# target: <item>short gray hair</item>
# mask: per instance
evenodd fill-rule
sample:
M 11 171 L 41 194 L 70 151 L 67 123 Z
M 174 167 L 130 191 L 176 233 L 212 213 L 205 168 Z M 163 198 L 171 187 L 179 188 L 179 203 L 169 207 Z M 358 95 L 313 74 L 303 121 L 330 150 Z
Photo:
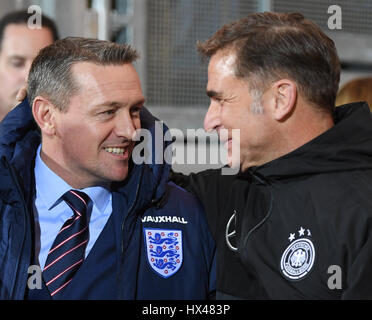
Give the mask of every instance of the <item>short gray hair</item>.
M 134 62 L 139 56 L 136 50 L 128 44 L 120 44 L 94 39 L 75 37 L 68 37 L 57 41 L 41 50 L 33 62 L 28 77 L 28 99 L 31 106 L 35 98 L 40 95 L 46 97 L 61 111 L 65 111 L 70 101 L 70 97 L 78 92 L 79 88 L 73 78 L 71 71 L 71 67 L 78 62 L 91 62 L 96 64 L 105 66 L 110 65 L 121 65 Z
M 317 109 L 333 113 L 340 77 L 340 63 L 334 42 L 314 23 L 306 19 L 299 13 L 290 13 L 258 12 L 224 26 L 209 39 L 198 44 L 198 50 L 204 58 L 210 58 L 219 51 L 226 50 L 236 54 L 235 73 L 236 77 L 248 80 L 251 89 L 265 89 L 279 79 L 288 78 L 296 82 L 299 92 Z

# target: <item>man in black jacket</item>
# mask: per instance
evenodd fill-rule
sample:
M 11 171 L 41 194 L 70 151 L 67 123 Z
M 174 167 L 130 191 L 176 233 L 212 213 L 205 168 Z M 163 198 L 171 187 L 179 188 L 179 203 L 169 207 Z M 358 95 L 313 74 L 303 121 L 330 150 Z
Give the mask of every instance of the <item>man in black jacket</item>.
M 357 299 L 372 298 L 372 122 L 368 106 L 362 103 L 343 106 L 335 110 L 334 105 L 340 77 L 340 64 L 334 44 L 317 26 L 299 14 L 266 13 L 254 14 L 225 26 L 198 47 L 201 54 L 209 59 L 207 93 L 210 98 L 210 104 L 204 124 L 207 131 L 228 132 L 228 136 L 222 139 L 227 149 L 231 164 L 240 163 L 240 172 L 235 176 L 224 175 L 220 170 L 210 170 L 187 177 L 175 174 L 172 179 L 195 193 L 201 200 L 207 212 L 209 223 L 217 244 L 218 255 L 217 298 L 270 299 Z M 232 129 L 240 129 L 240 158 L 234 159 Z

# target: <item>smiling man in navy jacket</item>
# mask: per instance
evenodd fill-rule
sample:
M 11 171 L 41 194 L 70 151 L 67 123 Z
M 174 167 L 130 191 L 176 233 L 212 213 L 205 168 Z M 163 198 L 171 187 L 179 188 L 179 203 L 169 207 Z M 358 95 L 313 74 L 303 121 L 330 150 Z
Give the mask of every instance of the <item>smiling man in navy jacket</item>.
M 144 100 L 138 75 L 132 64 L 137 58 L 137 52 L 130 47 L 97 40 L 78 38 L 68 38 L 56 42 L 42 50 L 34 61 L 29 75 L 28 104 L 26 100 L 9 113 L 0 126 L 0 298 L 5 299 L 207 299 L 213 297 L 215 289 L 215 274 L 214 265 L 215 249 L 202 209 L 194 197 L 175 185 L 167 182 L 170 168 L 168 164 L 135 164 L 131 158 L 135 143 L 133 138 L 137 129 L 145 128 L 154 133 L 155 121 L 142 108 Z M 38 266 L 42 272 L 41 288 L 30 287 L 30 266 Z

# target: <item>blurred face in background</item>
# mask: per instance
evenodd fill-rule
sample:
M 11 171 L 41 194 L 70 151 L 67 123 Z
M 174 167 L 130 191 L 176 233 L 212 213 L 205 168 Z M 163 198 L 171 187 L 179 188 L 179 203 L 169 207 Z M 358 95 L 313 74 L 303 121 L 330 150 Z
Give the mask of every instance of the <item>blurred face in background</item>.
M 36 29 L 29 29 L 26 24 L 10 24 L 5 28 L 0 50 L 0 121 L 5 116 L 16 103 L 15 97 L 19 89 L 25 85 L 29 70 L 33 60 L 41 49 L 53 43 L 53 37 L 51 32 L 48 28 Z

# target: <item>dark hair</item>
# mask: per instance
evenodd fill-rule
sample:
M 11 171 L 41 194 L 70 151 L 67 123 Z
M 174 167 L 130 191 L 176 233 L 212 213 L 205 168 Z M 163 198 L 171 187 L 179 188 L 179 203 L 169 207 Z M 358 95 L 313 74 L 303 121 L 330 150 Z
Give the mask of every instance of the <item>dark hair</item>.
M 15 11 L 8 14 L 3 17 L 0 21 L 0 47 L 1 49 L 5 28 L 10 24 L 27 24 L 29 19 L 31 15 L 25 11 L 21 10 L 23 11 Z M 54 22 L 48 17 L 44 15 L 41 15 L 41 23 L 42 27 L 48 28 L 51 32 L 54 41 L 55 41 L 59 39 L 58 31 L 56 26 Z
M 202 43 L 198 43 L 198 51 L 205 57 L 210 57 L 222 49 L 231 50 L 236 54 L 235 76 L 248 79 L 251 89 L 262 89 L 270 83 L 284 77 L 288 77 L 296 82 L 300 93 L 312 104 L 321 110 L 333 111 L 340 78 L 340 64 L 336 49 L 333 41 L 323 33 L 317 25 L 306 19 L 300 13 L 279 13 L 266 12 L 252 14 L 242 19 L 226 25 L 219 30 L 209 39 Z
M 28 99 L 31 106 L 36 96 L 41 95 L 49 99 L 56 107 L 62 111 L 66 110 L 69 103 L 69 97 L 75 94 L 79 91 L 79 87 L 74 80 L 71 71 L 71 67 L 78 62 L 91 62 L 100 65 L 121 65 L 134 62 L 138 57 L 138 53 L 130 45 L 113 43 L 114 42 L 76 37 L 70 37 L 57 41 L 42 49 L 34 60 L 31 66 L 28 78 Z

